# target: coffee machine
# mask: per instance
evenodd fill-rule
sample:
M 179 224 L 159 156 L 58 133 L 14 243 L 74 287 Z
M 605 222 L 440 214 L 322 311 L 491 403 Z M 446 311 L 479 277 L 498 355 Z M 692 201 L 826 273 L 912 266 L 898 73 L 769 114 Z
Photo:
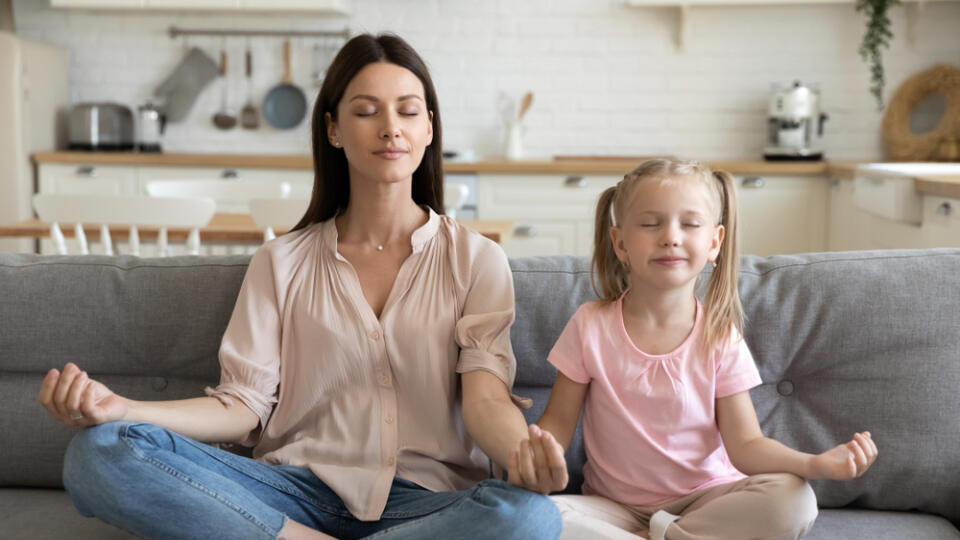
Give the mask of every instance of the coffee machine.
M 819 89 L 802 85 L 796 80 L 791 87 L 783 88 L 776 84 L 769 103 L 769 112 L 767 144 L 764 150 L 764 157 L 768 160 L 819 160 L 823 158 L 822 140 L 824 123 L 829 117 L 820 111 L 820 98 Z
M 166 115 L 151 103 L 147 103 L 138 107 L 138 149 L 142 152 L 162 152 L 161 139 L 166 123 Z

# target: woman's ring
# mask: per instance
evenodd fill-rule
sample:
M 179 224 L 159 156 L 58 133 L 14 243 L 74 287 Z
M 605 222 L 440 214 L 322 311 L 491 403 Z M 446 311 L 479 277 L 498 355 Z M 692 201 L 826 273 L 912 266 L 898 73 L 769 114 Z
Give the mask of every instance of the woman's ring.
M 75 414 L 71 414 L 69 418 L 72 420 L 79 420 L 84 418 L 84 415 L 81 413 L 77 413 Z

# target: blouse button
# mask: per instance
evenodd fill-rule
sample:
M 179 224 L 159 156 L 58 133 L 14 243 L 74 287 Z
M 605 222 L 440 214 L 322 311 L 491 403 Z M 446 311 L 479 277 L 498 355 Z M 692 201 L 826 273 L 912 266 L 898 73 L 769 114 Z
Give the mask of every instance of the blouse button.
M 370 339 L 376 341 L 380 339 L 380 334 L 379 330 L 374 329 L 376 330 L 371 331 L 369 335 Z
M 394 457 L 390 457 L 386 460 L 386 464 L 389 466 L 393 466 L 395 462 L 395 461 Z
M 386 423 L 388 424 L 392 424 L 394 420 L 393 419 L 392 417 L 387 417 L 385 420 Z

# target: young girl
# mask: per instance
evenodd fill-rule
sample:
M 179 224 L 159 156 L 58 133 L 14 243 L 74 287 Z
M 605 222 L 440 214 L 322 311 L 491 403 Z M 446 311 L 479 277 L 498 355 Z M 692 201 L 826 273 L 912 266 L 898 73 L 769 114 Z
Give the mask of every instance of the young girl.
M 652 539 L 717 539 L 798 538 L 809 530 L 817 514 L 816 498 L 804 478 L 848 479 L 862 475 L 875 460 L 878 451 L 868 432 L 856 433 L 851 441 L 816 456 L 792 450 L 762 434 L 748 390 L 762 382 L 742 335 L 743 316 L 737 288 L 738 269 L 736 203 L 731 174 L 711 171 L 700 163 L 659 159 L 645 162 L 600 197 L 596 216 L 594 285 L 600 299 L 580 306 L 547 358 L 559 371 L 545 413 L 513 456 L 509 472 L 546 492 L 564 488 L 567 478 L 562 454 L 572 439 L 582 407 L 587 458 L 582 495 L 553 496 L 564 518 L 562 538 L 612 538 L 646 536 Z M 694 294 L 698 276 L 707 264 L 714 266 L 703 304 Z

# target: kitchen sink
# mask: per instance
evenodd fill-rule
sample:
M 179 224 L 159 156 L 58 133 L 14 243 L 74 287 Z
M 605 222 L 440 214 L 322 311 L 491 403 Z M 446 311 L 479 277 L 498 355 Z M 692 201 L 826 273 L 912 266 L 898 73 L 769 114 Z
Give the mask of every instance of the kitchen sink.
M 921 224 L 922 206 L 922 198 L 914 189 L 914 177 L 921 175 L 960 175 L 960 163 L 908 162 L 910 163 L 877 163 L 858 166 L 855 171 L 853 199 L 855 206 L 869 213 L 893 220 L 916 224 Z

